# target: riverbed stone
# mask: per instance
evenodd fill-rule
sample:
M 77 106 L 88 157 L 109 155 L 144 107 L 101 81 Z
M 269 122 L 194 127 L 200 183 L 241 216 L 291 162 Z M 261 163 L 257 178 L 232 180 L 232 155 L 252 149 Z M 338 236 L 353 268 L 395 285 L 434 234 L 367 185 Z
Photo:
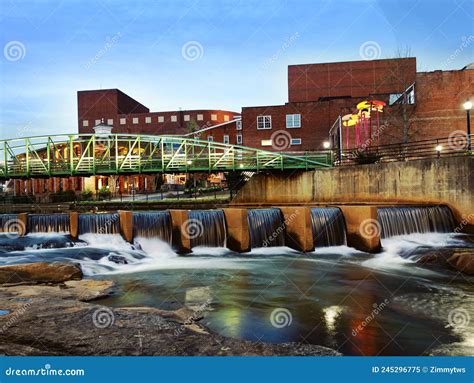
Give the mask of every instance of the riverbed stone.
M 449 264 L 454 268 L 459 271 L 465 274 L 474 275 L 474 249 L 470 249 L 468 250 L 459 250 L 455 251 L 453 255 L 448 259 Z
M 37 262 L 31 263 L 2 266 L 0 268 L 0 284 L 31 283 L 58 283 L 73 280 L 77 280 L 82 279 L 83 274 L 80 265 L 75 263 L 51 262 L 53 263 L 43 262 Z
M 474 249 L 439 249 L 432 253 L 426 254 L 420 257 L 417 262 L 418 264 L 430 267 L 434 267 L 456 271 L 469 275 L 474 275 Z
M 10 312 L 6 315 L 0 316 L 0 354 L 11 355 L 148 355 L 268 355 L 306 355 L 317 356 L 324 355 L 337 356 L 342 354 L 334 350 L 323 346 L 298 343 L 273 344 L 269 343 L 245 341 L 224 337 L 213 332 L 191 316 L 192 312 L 184 310 L 166 311 L 150 307 L 112 307 L 100 305 L 96 301 L 84 302 L 84 297 L 92 298 L 85 292 L 94 288 L 98 296 L 108 292 L 113 285 L 111 281 L 87 280 L 65 282 L 60 285 L 30 285 L 0 286 L 0 307 Z

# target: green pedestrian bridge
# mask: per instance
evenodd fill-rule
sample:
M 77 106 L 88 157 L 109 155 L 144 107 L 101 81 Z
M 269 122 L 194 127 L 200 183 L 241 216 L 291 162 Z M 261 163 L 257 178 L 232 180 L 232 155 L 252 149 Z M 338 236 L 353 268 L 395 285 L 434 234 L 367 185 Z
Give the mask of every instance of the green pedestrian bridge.
M 127 174 L 201 172 L 230 171 L 236 170 L 249 171 L 299 169 L 306 170 L 331 167 L 333 163 L 332 153 L 328 151 L 294 155 L 289 153 L 268 151 L 242 146 L 211 142 L 187 137 L 173 136 L 118 134 L 99 135 L 83 134 L 65 134 L 61 135 L 39 136 L 17 138 L 0 141 L 0 179 L 40 177 L 58 177 Z

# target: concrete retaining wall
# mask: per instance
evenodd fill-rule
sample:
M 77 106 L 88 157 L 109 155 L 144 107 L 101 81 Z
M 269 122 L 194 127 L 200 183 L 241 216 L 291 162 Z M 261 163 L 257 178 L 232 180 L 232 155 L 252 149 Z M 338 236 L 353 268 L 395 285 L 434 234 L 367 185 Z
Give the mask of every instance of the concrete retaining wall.
M 232 202 L 233 206 L 269 205 L 310 204 L 327 204 L 331 205 L 352 204 L 390 205 L 395 204 L 446 204 L 451 208 L 457 221 L 462 224 L 462 230 L 474 233 L 474 160 L 472 156 L 419 160 L 413 161 L 342 167 L 304 172 L 280 173 L 267 175 L 261 174 L 255 175 L 243 188 Z

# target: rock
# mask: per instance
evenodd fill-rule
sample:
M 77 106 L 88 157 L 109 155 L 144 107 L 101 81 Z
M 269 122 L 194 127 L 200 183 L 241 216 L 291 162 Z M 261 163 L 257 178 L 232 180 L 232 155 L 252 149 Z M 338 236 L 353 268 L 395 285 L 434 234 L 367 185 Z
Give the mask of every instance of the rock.
M 474 249 L 440 249 L 435 252 L 424 255 L 416 262 L 421 265 L 428 265 L 432 267 L 436 267 L 464 273 L 470 275 L 474 275 Z
M 448 262 L 451 267 L 465 274 L 474 275 L 474 250 L 465 250 L 461 251 L 455 251 L 453 255 L 449 257 Z
M 128 262 L 126 258 L 122 256 L 118 255 L 110 255 L 109 257 L 108 255 L 108 260 L 117 264 L 128 264 Z
M 149 355 L 201 355 L 205 356 L 222 355 L 304 355 L 313 356 L 328 355 L 335 356 L 341 354 L 334 350 L 322 346 L 297 343 L 276 344 L 238 340 L 219 335 L 199 323 L 186 324 L 187 312 L 174 312 L 148 307 L 114 308 L 77 300 L 84 295 L 84 291 L 93 288 L 100 294 L 106 292 L 114 283 L 96 280 L 66 281 L 65 287 L 42 285 L 0 286 L 0 307 L 11 312 L 0 317 L 0 354 L 11 355 Z
M 51 263 L 43 262 L 37 262 L 35 263 L 22 264 L 3 266 L 0 267 L 0 284 L 31 283 L 60 283 L 71 280 L 81 280 L 83 275 L 80 264 L 55 262 Z

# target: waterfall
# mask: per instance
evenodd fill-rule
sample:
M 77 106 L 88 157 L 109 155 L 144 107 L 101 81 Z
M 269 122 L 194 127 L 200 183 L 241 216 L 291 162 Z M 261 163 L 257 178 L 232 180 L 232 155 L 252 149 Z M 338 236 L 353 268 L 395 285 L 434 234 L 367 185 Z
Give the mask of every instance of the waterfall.
M 210 247 L 226 247 L 226 227 L 224 214 L 222 210 L 190 210 L 189 212 L 186 230 L 191 242 L 191 247 L 203 246 Z
M 251 248 L 278 246 L 285 246 L 285 225 L 283 221 L 280 209 L 276 208 L 272 208 L 270 209 L 248 209 L 248 219 L 250 235 Z
M 454 231 L 455 223 L 453 215 L 450 209 L 446 206 L 421 206 L 417 207 L 388 207 L 378 208 L 378 219 L 381 225 L 381 237 L 386 238 L 394 236 L 415 233 L 440 232 L 448 233 Z
M 134 237 L 158 238 L 171 245 L 172 235 L 171 217 L 169 211 L 152 211 L 150 212 L 134 212 L 133 217 Z
M 70 219 L 69 214 L 29 214 L 28 217 L 28 233 L 37 233 L 39 232 L 44 233 L 48 232 L 65 233 L 70 231 Z
M 314 243 L 315 247 L 339 246 L 343 245 L 347 245 L 346 230 L 344 217 L 341 210 L 335 207 L 317 207 L 315 208 L 311 208 L 311 217 Z
M 120 233 L 119 218 L 119 214 L 115 213 L 100 213 L 98 214 L 79 214 L 78 221 L 79 235 L 88 233 L 103 234 L 116 234 Z
M 14 228 L 18 228 L 18 225 L 14 224 L 19 221 L 18 220 L 18 214 L 0 214 L 0 232 L 5 232 L 18 231 Z

